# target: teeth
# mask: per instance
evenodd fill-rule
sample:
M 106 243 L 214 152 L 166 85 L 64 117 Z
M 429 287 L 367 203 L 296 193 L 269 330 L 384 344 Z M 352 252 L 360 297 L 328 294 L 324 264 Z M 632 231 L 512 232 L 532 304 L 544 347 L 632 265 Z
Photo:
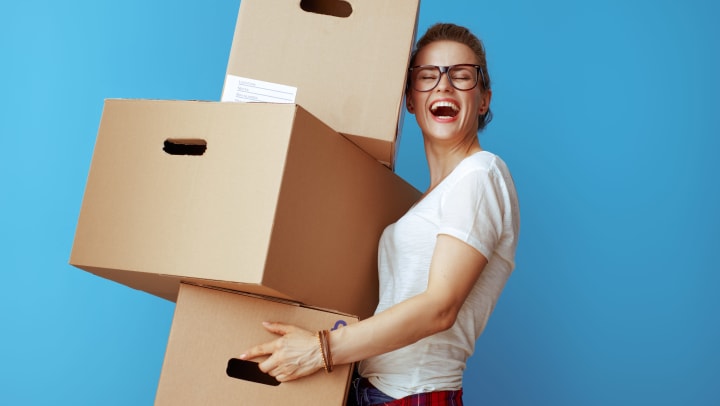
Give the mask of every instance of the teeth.
M 454 112 L 458 112 L 460 107 L 456 105 L 456 104 L 449 101 L 437 101 L 431 105 L 431 111 L 435 112 L 438 108 L 443 107 L 447 107 L 451 108 Z

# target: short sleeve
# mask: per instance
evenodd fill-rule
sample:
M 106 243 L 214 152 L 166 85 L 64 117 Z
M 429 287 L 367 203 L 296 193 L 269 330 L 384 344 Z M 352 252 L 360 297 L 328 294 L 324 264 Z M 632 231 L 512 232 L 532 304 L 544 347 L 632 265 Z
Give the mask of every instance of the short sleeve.
M 446 234 L 457 238 L 475 248 L 489 260 L 494 252 L 502 233 L 504 206 L 503 194 L 504 185 L 503 178 L 496 172 L 492 171 L 492 167 L 475 169 L 460 176 L 453 184 L 449 185 L 441 200 L 439 225 L 438 234 Z

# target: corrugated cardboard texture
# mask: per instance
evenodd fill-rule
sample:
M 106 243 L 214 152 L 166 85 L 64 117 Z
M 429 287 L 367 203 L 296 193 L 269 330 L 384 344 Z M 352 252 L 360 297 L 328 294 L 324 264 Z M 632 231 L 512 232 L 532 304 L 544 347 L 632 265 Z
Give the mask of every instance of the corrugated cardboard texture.
M 395 146 L 402 117 L 405 78 L 414 41 L 420 0 L 347 0 L 353 11 L 348 17 L 336 17 L 302 10 L 300 0 L 242 0 L 227 69 L 227 74 L 286 85 L 298 88 L 296 101 L 335 130 L 350 137 L 355 142 L 382 162 L 393 168 L 395 157 Z M 313 2 L 319 4 L 331 2 Z
M 340 406 L 344 404 L 352 369 L 349 365 L 337 366 L 330 375 L 322 371 L 308 377 L 274 386 L 229 377 L 226 373 L 226 367 L 229 359 L 238 356 L 251 346 L 272 340 L 276 337 L 261 327 L 261 321 L 277 321 L 289 323 L 314 331 L 333 328 L 339 320 L 349 324 L 357 322 L 354 317 L 251 297 L 240 294 L 183 284 L 180 291 L 156 396 L 155 406 L 172 405 L 260 405 L 264 406 L 307 405 Z
M 419 196 L 419 192 L 381 164 L 299 106 L 283 104 L 131 100 L 107 100 L 103 114 L 69 263 L 85 270 L 174 301 L 180 279 L 296 300 L 307 304 L 365 317 L 371 315 L 377 302 L 377 245 L 383 228 L 401 216 Z M 162 150 L 165 140 L 203 140 L 208 148 L 201 156 L 171 155 Z

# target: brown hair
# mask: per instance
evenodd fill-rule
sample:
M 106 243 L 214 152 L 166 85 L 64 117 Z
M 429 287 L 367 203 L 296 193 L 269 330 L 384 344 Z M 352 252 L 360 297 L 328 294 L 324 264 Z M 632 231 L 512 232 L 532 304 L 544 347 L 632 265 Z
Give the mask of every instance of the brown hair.
M 484 46 L 481 40 L 468 29 L 464 27 L 450 23 L 437 23 L 429 28 L 425 33 L 418 41 L 411 55 L 410 62 L 410 67 L 415 66 L 415 62 L 418 52 L 426 46 L 434 42 L 444 40 L 457 42 L 467 46 L 475 53 L 477 60 L 477 64 L 481 66 L 480 71 L 481 76 L 479 81 L 479 85 L 483 91 L 491 90 L 491 82 L 487 67 L 486 55 Z M 479 116 L 478 131 L 483 130 L 492 119 L 492 113 L 489 107 L 486 113 Z M 410 89 L 408 80 L 408 86 L 406 92 Z

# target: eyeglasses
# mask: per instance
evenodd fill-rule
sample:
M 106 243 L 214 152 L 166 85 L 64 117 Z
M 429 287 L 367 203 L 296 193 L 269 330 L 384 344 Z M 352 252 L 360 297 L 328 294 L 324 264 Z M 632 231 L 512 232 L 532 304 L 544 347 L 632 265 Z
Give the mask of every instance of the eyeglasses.
M 425 92 L 433 90 L 439 83 L 444 72 L 453 88 L 464 91 L 470 90 L 477 86 L 479 77 L 482 76 L 484 86 L 485 81 L 480 65 L 466 64 L 456 64 L 458 65 L 444 66 L 426 65 L 416 66 L 409 69 L 411 86 L 415 91 Z

